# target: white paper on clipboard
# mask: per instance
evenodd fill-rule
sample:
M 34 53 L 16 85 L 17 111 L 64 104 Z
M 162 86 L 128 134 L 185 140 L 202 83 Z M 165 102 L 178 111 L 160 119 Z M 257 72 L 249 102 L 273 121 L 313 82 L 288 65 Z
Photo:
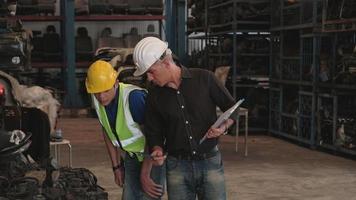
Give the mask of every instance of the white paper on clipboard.
M 229 118 L 239 106 L 243 103 L 245 99 L 240 99 L 240 100 L 226 111 L 222 114 L 220 116 L 215 122 L 212 126 L 213 128 L 217 128 Z M 204 135 L 204 137 L 200 140 L 199 144 L 200 144 L 206 140 L 206 135 Z

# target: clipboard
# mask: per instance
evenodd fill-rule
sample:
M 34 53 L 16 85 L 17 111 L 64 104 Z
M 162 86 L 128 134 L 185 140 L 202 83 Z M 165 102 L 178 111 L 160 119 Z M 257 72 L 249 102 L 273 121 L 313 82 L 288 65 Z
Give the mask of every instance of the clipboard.
M 212 126 L 213 128 L 217 128 L 227 120 L 234 112 L 244 101 L 246 99 L 243 99 L 245 98 L 241 99 L 235 104 L 222 114 L 220 116 L 215 122 Z M 207 138 L 207 135 L 203 135 L 205 136 L 199 141 L 199 144 L 203 143 Z

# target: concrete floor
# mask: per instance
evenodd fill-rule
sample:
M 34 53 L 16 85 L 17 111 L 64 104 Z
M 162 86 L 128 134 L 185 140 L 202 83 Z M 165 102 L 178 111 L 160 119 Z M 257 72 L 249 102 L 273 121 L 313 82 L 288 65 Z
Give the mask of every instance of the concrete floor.
M 220 141 L 225 167 L 225 174 L 227 190 L 227 195 L 229 200 L 243 199 L 250 200 L 307 200 L 311 199 L 316 200 L 356 200 L 356 161 L 346 159 L 317 151 L 312 150 L 289 143 L 283 140 L 268 136 L 250 136 L 248 140 L 249 146 L 249 153 L 248 157 L 244 157 L 242 152 L 243 146 L 243 141 L 241 136 L 240 146 L 241 151 L 238 153 L 234 153 L 234 138 L 231 136 L 224 136 Z M 121 193 L 121 189 L 115 185 L 110 163 L 101 134 L 101 129 L 96 119 L 92 118 L 61 118 L 57 127 L 62 129 L 65 138 L 70 139 L 73 149 L 73 167 L 84 167 L 90 169 L 97 176 L 99 184 L 108 191 L 110 200 L 116 200 L 120 199 Z M 65 149 L 62 149 L 62 164 L 66 163 L 66 159 Z

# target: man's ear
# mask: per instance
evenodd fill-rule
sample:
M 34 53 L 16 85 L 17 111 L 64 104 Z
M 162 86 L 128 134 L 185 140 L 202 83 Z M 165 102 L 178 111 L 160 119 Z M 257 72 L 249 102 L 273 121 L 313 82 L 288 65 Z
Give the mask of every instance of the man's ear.
M 172 63 L 172 59 L 171 55 L 167 55 L 162 61 L 162 63 L 166 66 L 170 66 Z

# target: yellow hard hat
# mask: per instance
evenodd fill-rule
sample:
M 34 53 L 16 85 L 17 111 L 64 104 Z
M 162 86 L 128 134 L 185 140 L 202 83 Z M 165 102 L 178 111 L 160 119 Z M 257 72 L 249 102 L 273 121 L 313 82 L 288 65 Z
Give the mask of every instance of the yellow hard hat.
M 116 70 L 113 68 L 111 64 L 105 61 L 99 60 L 90 65 L 90 66 L 88 70 L 85 85 L 86 83 L 86 88 L 88 93 L 98 93 L 103 92 L 112 88 L 114 85 L 117 79 L 118 74 Z

